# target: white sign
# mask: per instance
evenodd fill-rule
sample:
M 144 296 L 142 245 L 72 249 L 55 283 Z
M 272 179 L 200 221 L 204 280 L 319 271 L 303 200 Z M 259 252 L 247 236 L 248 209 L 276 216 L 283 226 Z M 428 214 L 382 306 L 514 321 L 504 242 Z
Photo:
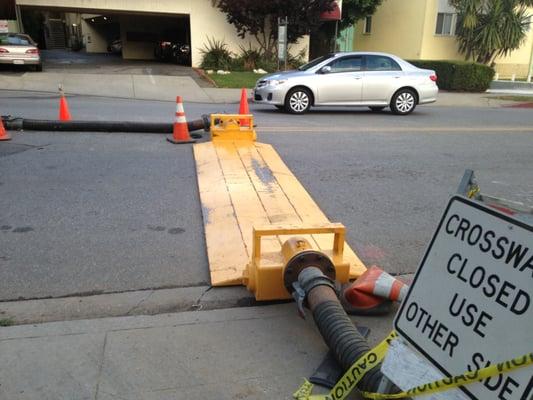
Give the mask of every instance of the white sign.
M 286 56 L 287 52 L 287 25 L 285 24 L 280 24 L 278 27 L 278 56 L 279 60 L 285 61 Z
M 8 23 L 8 21 L 6 20 L 0 20 L 0 33 L 5 33 L 9 32 Z
M 446 375 L 452 376 L 482 368 L 533 352 L 533 228 L 496 211 L 461 197 L 456 196 L 451 199 L 416 273 L 408 294 L 394 320 L 395 330 Z M 470 398 L 478 400 L 531 400 L 533 396 L 533 367 L 529 366 L 504 375 L 495 376 L 461 388 Z

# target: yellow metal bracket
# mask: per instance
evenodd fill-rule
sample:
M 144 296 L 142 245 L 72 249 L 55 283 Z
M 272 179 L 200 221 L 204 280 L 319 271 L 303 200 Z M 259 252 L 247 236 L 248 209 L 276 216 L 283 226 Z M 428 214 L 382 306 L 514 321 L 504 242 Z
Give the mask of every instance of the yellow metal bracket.
M 213 142 L 222 141 L 238 141 L 242 140 L 247 141 L 255 141 L 257 136 L 254 127 L 254 118 L 252 114 L 211 114 L 211 126 L 210 130 Z
M 254 227 L 253 232 L 253 239 L 252 258 L 244 273 L 243 282 L 251 292 L 253 292 L 257 300 L 287 299 L 292 297 L 284 286 L 284 271 L 288 262 L 300 253 L 310 250 L 318 251 L 330 259 L 335 269 L 334 274 L 336 280 L 342 283 L 348 282 L 350 273 L 350 263 L 344 259 L 345 227 L 339 223 L 326 223 L 322 224 L 303 226 L 276 226 Z M 330 249 L 317 249 L 312 246 L 313 240 L 308 240 L 304 237 L 293 237 L 289 235 L 320 235 L 322 234 L 333 234 L 333 242 Z M 282 256 L 262 252 L 261 240 L 269 236 L 277 236 L 283 244 L 281 250 Z

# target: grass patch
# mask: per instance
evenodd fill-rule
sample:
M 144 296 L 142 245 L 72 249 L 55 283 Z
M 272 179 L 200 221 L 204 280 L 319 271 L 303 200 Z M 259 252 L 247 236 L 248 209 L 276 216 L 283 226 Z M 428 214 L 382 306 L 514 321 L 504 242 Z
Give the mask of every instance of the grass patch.
M 265 74 L 256 74 L 252 72 L 232 72 L 227 75 L 222 75 L 214 74 L 208 75 L 216 84 L 219 88 L 253 88 L 257 80 L 261 78 Z
M 533 96 L 510 95 L 509 95 L 504 95 L 500 96 L 492 96 L 488 98 L 493 99 L 495 99 L 511 101 L 520 102 L 533 102 Z
M 5 327 L 12 326 L 14 324 L 14 320 L 11 318 L 4 318 L 0 319 L 0 327 Z

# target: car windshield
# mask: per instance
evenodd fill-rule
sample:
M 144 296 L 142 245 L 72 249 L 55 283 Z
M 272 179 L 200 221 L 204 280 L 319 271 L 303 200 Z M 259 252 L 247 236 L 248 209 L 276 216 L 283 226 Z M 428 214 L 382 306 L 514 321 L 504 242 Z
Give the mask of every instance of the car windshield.
M 298 68 L 298 70 L 303 71 L 305 71 L 319 64 L 328 59 L 333 57 L 333 54 L 328 54 L 317 58 L 302 66 Z
M 0 44 L 4 45 L 21 46 L 25 46 L 34 45 L 30 37 L 23 35 L 13 34 L 11 35 L 0 35 Z

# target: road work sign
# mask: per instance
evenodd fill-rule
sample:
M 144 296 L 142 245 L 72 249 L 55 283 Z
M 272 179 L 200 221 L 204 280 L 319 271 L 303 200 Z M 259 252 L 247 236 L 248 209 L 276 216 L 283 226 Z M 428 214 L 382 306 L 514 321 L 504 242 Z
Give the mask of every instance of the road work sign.
M 394 322 L 397 332 L 429 361 L 449 377 L 468 371 L 474 371 L 533 352 L 533 228 L 506 215 L 461 197 L 452 197 L 418 269 L 406 298 L 403 302 Z M 478 400 L 531 400 L 533 396 L 533 367 L 529 366 L 512 372 L 491 377 L 461 388 L 470 398 Z

